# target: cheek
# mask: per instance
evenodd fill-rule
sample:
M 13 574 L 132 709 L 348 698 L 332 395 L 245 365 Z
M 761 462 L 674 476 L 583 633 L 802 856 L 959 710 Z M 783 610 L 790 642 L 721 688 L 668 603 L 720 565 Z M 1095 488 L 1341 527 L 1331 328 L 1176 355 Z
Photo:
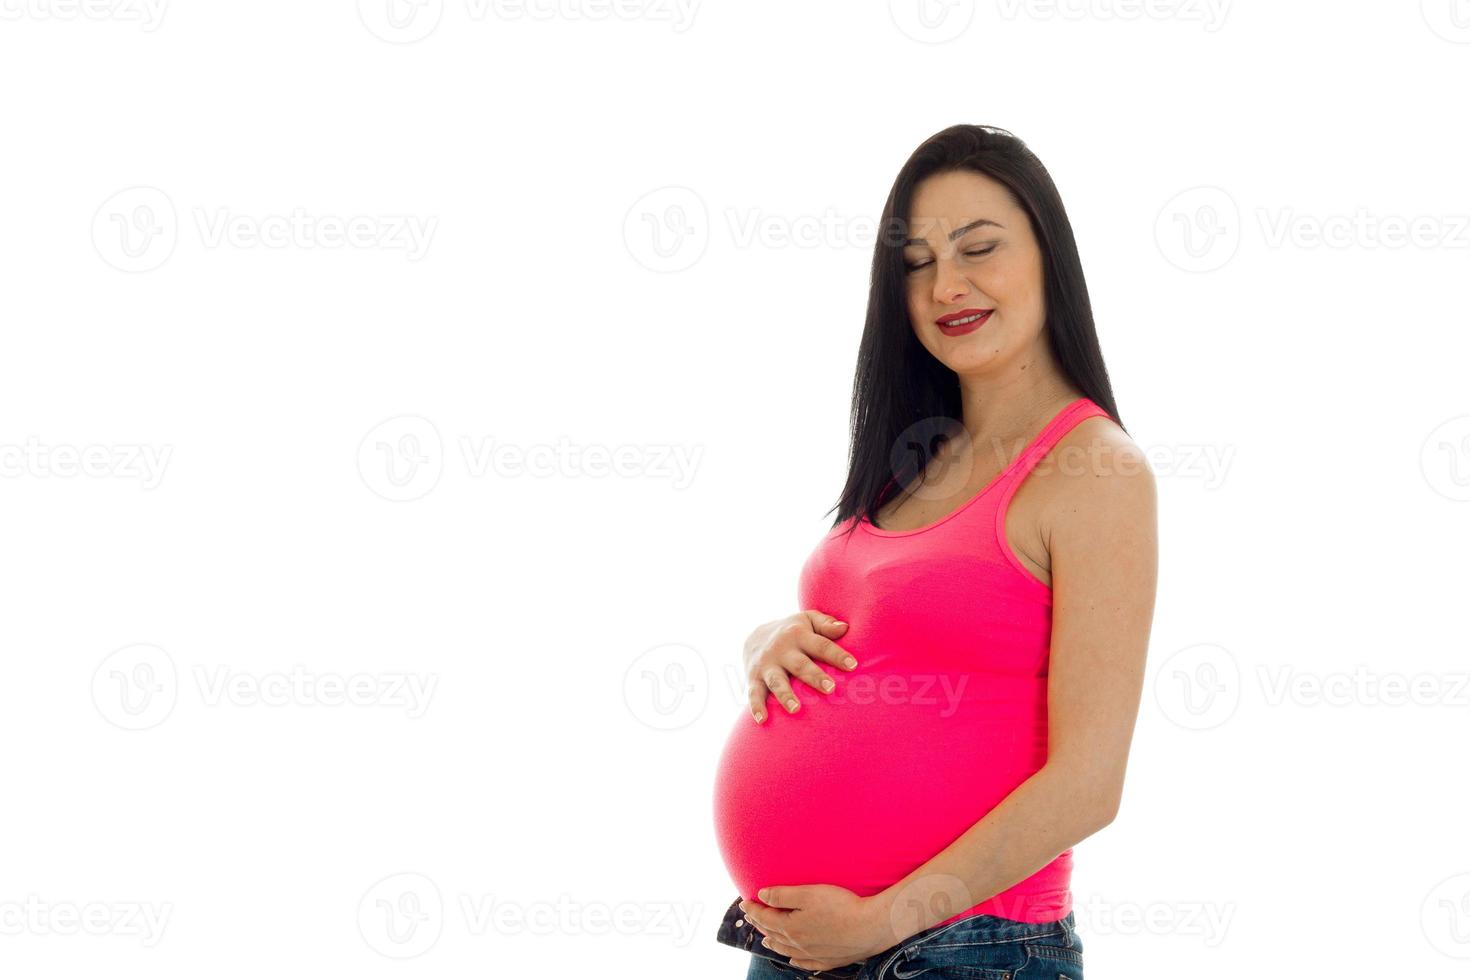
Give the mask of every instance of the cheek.
M 1037 310 L 1041 304 L 1043 293 L 1038 270 L 1026 267 L 1022 264 L 1011 264 L 988 270 L 985 279 L 978 284 L 1001 307 L 1013 313 L 1018 313 Z
M 922 322 L 927 314 L 929 300 L 911 284 L 906 286 L 907 308 L 911 322 L 916 325 Z
M 986 268 L 977 278 L 976 285 L 999 304 L 1005 306 L 1014 306 L 1025 299 L 1018 286 L 1025 281 L 1014 263 L 998 263 Z

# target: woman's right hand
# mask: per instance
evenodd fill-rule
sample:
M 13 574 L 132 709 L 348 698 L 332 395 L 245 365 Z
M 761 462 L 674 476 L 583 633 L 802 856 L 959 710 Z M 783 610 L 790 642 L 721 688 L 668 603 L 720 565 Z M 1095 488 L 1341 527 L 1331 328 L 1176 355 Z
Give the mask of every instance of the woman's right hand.
M 816 610 L 808 610 L 759 626 L 745 643 L 744 664 L 747 672 L 749 706 L 756 722 L 764 722 L 767 694 L 774 694 L 790 713 L 798 710 L 799 704 L 788 681 L 788 675 L 797 677 L 814 689 L 828 692 L 836 685 L 814 661 L 813 657 L 849 671 L 857 667 L 856 660 L 832 640 L 847 631 L 847 624 Z

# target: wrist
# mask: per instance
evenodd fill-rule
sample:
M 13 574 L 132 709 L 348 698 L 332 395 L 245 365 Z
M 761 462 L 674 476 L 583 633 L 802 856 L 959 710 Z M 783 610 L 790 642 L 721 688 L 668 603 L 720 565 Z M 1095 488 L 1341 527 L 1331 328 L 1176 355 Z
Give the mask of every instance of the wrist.
M 891 886 L 865 899 L 870 932 L 878 946 L 879 951 L 887 949 L 904 941 L 913 933 L 903 934 L 893 915 L 895 896 L 895 889 Z

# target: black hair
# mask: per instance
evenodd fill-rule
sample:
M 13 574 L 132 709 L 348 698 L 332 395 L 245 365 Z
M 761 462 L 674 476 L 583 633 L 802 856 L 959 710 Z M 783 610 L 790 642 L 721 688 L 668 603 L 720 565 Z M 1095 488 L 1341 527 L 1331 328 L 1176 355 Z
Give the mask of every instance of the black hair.
M 917 475 L 923 473 L 948 425 L 963 416 L 958 376 L 925 349 L 911 327 L 907 303 L 907 272 L 902 251 L 915 187 L 927 177 L 950 171 L 975 171 L 1002 183 L 1027 215 L 1042 253 L 1045 309 L 1044 333 L 1063 375 L 1122 427 L 1099 345 L 1084 276 L 1073 232 L 1055 184 L 1041 162 L 1017 136 L 997 127 L 963 124 L 949 127 L 924 140 L 901 168 L 885 203 L 872 261 L 869 297 L 852 390 L 848 475 L 837 506 L 833 527 L 856 515 L 869 520 Z M 911 452 L 893 453 L 902 437 Z

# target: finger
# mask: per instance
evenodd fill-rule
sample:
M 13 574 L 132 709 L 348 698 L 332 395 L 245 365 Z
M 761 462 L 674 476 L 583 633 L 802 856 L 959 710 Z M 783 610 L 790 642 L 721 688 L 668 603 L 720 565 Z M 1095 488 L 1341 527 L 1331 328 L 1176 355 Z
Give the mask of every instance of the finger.
M 797 677 L 813 689 L 829 694 L 835 687 L 835 683 L 827 673 L 802 652 L 794 650 L 788 653 L 780 662 L 790 675 Z
M 747 694 L 749 707 L 754 718 L 757 723 L 764 722 L 766 715 L 765 706 L 769 691 L 765 684 L 760 681 L 750 681 Z
M 798 648 L 812 658 L 821 660 L 846 670 L 856 669 L 857 662 L 848 651 L 831 640 L 817 633 L 809 633 L 798 639 Z
M 826 961 L 791 958 L 788 962 L 794 967 L 809 972 L 817 972 L 834 969 L 848 964 L 832 961 Z
M 747 913 L 744 917 L 754 924 L 764 939 L 790 945 L 790 937 L 777 927 L 768 922 Z
M 762 940 L 762 945 L 769 949 L 787 956 L 792 957 L 802 955 L 803 951 L 775 937 L 769 936 Z
M 771 665 L 764 670 L 760 677 L 766 685 L 788 712 L 794 712 L 799 708 L 799 704 L 787 680 L 787 676 L 784 670 L 778 665 Z
M 791 939 L 786 927 L 788 918 L 794 913 L 789 911 L 777 909 L 765 905 L 757 906 L 751 905 L 744 909 L 745 918 L 752 922 L 763 935 L 789 943 Z

